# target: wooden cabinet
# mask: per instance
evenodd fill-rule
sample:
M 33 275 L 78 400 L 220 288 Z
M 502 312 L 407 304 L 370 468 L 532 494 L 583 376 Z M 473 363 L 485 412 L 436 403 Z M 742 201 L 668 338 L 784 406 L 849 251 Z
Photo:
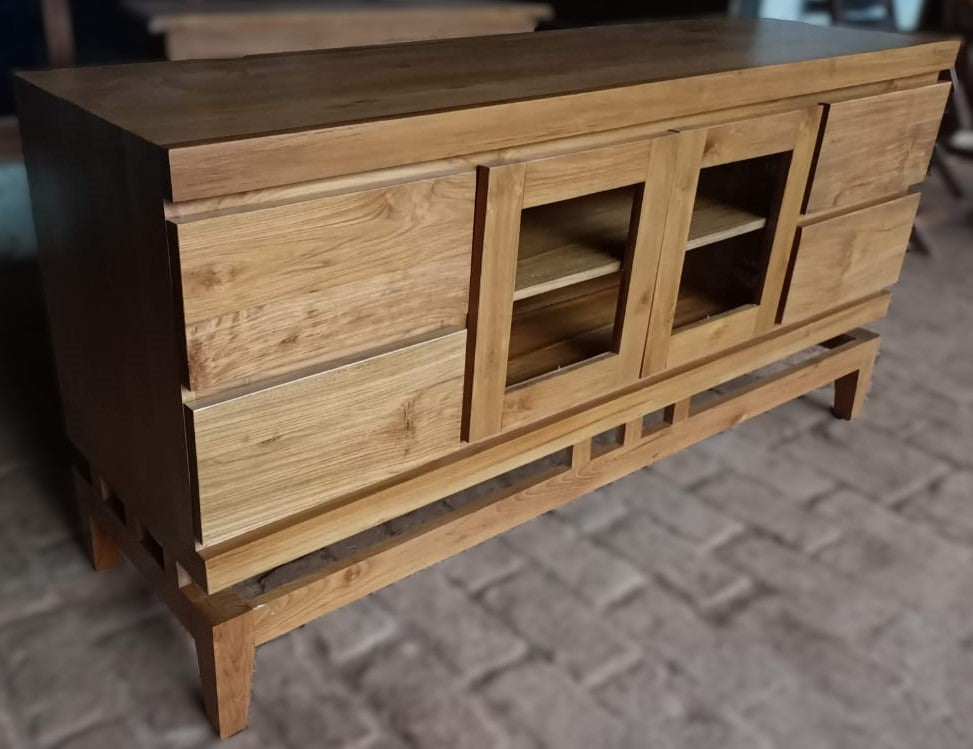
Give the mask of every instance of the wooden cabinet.
M 51 329 L 81 509 L 97 567 L 124 551 L 196 639 L 207 711 L 223 736 L 245 727 L 254 646 L 732 425 L 826 384 L 835 383 L 835 415 L 852 419 L 861 409 L 879 338 L 859 328 L 885 315 L 919 199 L 907 191 L 923 177 L 949 87 L 937 79 L 954 61 L 957 43 L 767 21 L 731 23 L 713 20 L 613 27 L 213 61 L 146 64 L 20 74 L 16 86 Z M 775 374 L 742 387 L 728 384 L 776 362 Z M 827 344 L 796 364 L 780 363 L 816 344 Z M 293 562 L 303 570 L 270 574 Z M 696 398 L 719 386 L 720 398 Z

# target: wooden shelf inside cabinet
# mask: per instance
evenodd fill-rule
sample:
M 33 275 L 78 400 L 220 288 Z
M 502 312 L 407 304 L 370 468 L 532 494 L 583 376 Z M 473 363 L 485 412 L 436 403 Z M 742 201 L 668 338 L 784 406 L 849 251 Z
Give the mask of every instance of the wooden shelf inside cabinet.
M 692 324 L 721 313 L 728 311 L 734 305 L 728 305 L 726 301 L 702 289 L 687 287 L 680 291 L 677 301 L 674 319 L 673 329 L 677 330 L 682 327 Z
M 506 384 L 510 386 L 610 352 L 614 345 L 614 330 L 620 287 L 620 273 L 578 284 L 514 303 Z
M 635 186 L 612 190 L 554 203 L 534 207 L 523 210 L 514 297 L 515 302 L 582 282 L 617 273 L 621 268 L 626 246 L 635 190 Z
M 762 229 L 766 226 L 766 218 L 745 209 L 730 205 L 699 193 L 696 198 L 691 221 L 687 251 Z
M 626 247 L 636 187 L 631 186 L 555 203 L 528 208 L 523 212 L 514 297 L 515 302 L 585 281 L 615 274 L 621 269 Z M 761 229 L 766 225 L 766 219 L 758 214 L 700 195 L 694 206 L 687 251 Z

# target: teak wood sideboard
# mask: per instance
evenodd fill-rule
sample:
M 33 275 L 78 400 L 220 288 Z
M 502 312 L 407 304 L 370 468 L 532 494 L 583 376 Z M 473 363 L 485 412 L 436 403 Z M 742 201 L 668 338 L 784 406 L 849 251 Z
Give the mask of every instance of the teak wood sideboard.
M 949 91 L 941 76 L 954 62 L 958 43 L 772 21 L 740 22 L 712 20 L 611 27 L 213 61 L 144 64 L 21 74 L 18 97 L 51 329 L 86 539 L 98 570 L 127 555 L 195 638 L 207 713 L 223 737 L 246 726 L 255 646 L 693 443 L 826 384 L 835 383 L 834 414 L 852 419 L 862 405 L 879 342 L 864 326 L 884 316 L 907 246 L 923 180 Z

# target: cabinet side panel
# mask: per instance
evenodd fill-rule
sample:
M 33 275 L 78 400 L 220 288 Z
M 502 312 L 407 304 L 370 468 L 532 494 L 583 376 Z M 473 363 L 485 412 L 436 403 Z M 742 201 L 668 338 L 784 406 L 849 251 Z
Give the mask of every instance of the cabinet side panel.
M 44 288 L 68 436 L 136 516 L 167 547 L 179 553 L 193 549 L 194 529 L 184 418 L 181 400 L 176 324 L 162 197 L 164 157 L 136 138 L 22 81 L 18 81 L 18 104 Z

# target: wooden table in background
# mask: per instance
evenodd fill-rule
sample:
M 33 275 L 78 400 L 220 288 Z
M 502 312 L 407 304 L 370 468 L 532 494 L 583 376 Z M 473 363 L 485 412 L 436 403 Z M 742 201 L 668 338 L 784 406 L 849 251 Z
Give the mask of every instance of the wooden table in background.
M 458 2 L 391 0 L 355 1 L 325 4 L 312 2 L 266 3 L 245 0 L 231 3 L 203 3 L 178 0 L 130 0 L 124 7 L 144 20 L 150 33 L 165 35 L 166 56 L 171 60 L 237 57 L 246 55 L 411 41 L 417 40 L 533 31 L 540 21 L 550 18 L 553 12 L 550 6 L 538 3 L 480 2 L 465 0 Z

